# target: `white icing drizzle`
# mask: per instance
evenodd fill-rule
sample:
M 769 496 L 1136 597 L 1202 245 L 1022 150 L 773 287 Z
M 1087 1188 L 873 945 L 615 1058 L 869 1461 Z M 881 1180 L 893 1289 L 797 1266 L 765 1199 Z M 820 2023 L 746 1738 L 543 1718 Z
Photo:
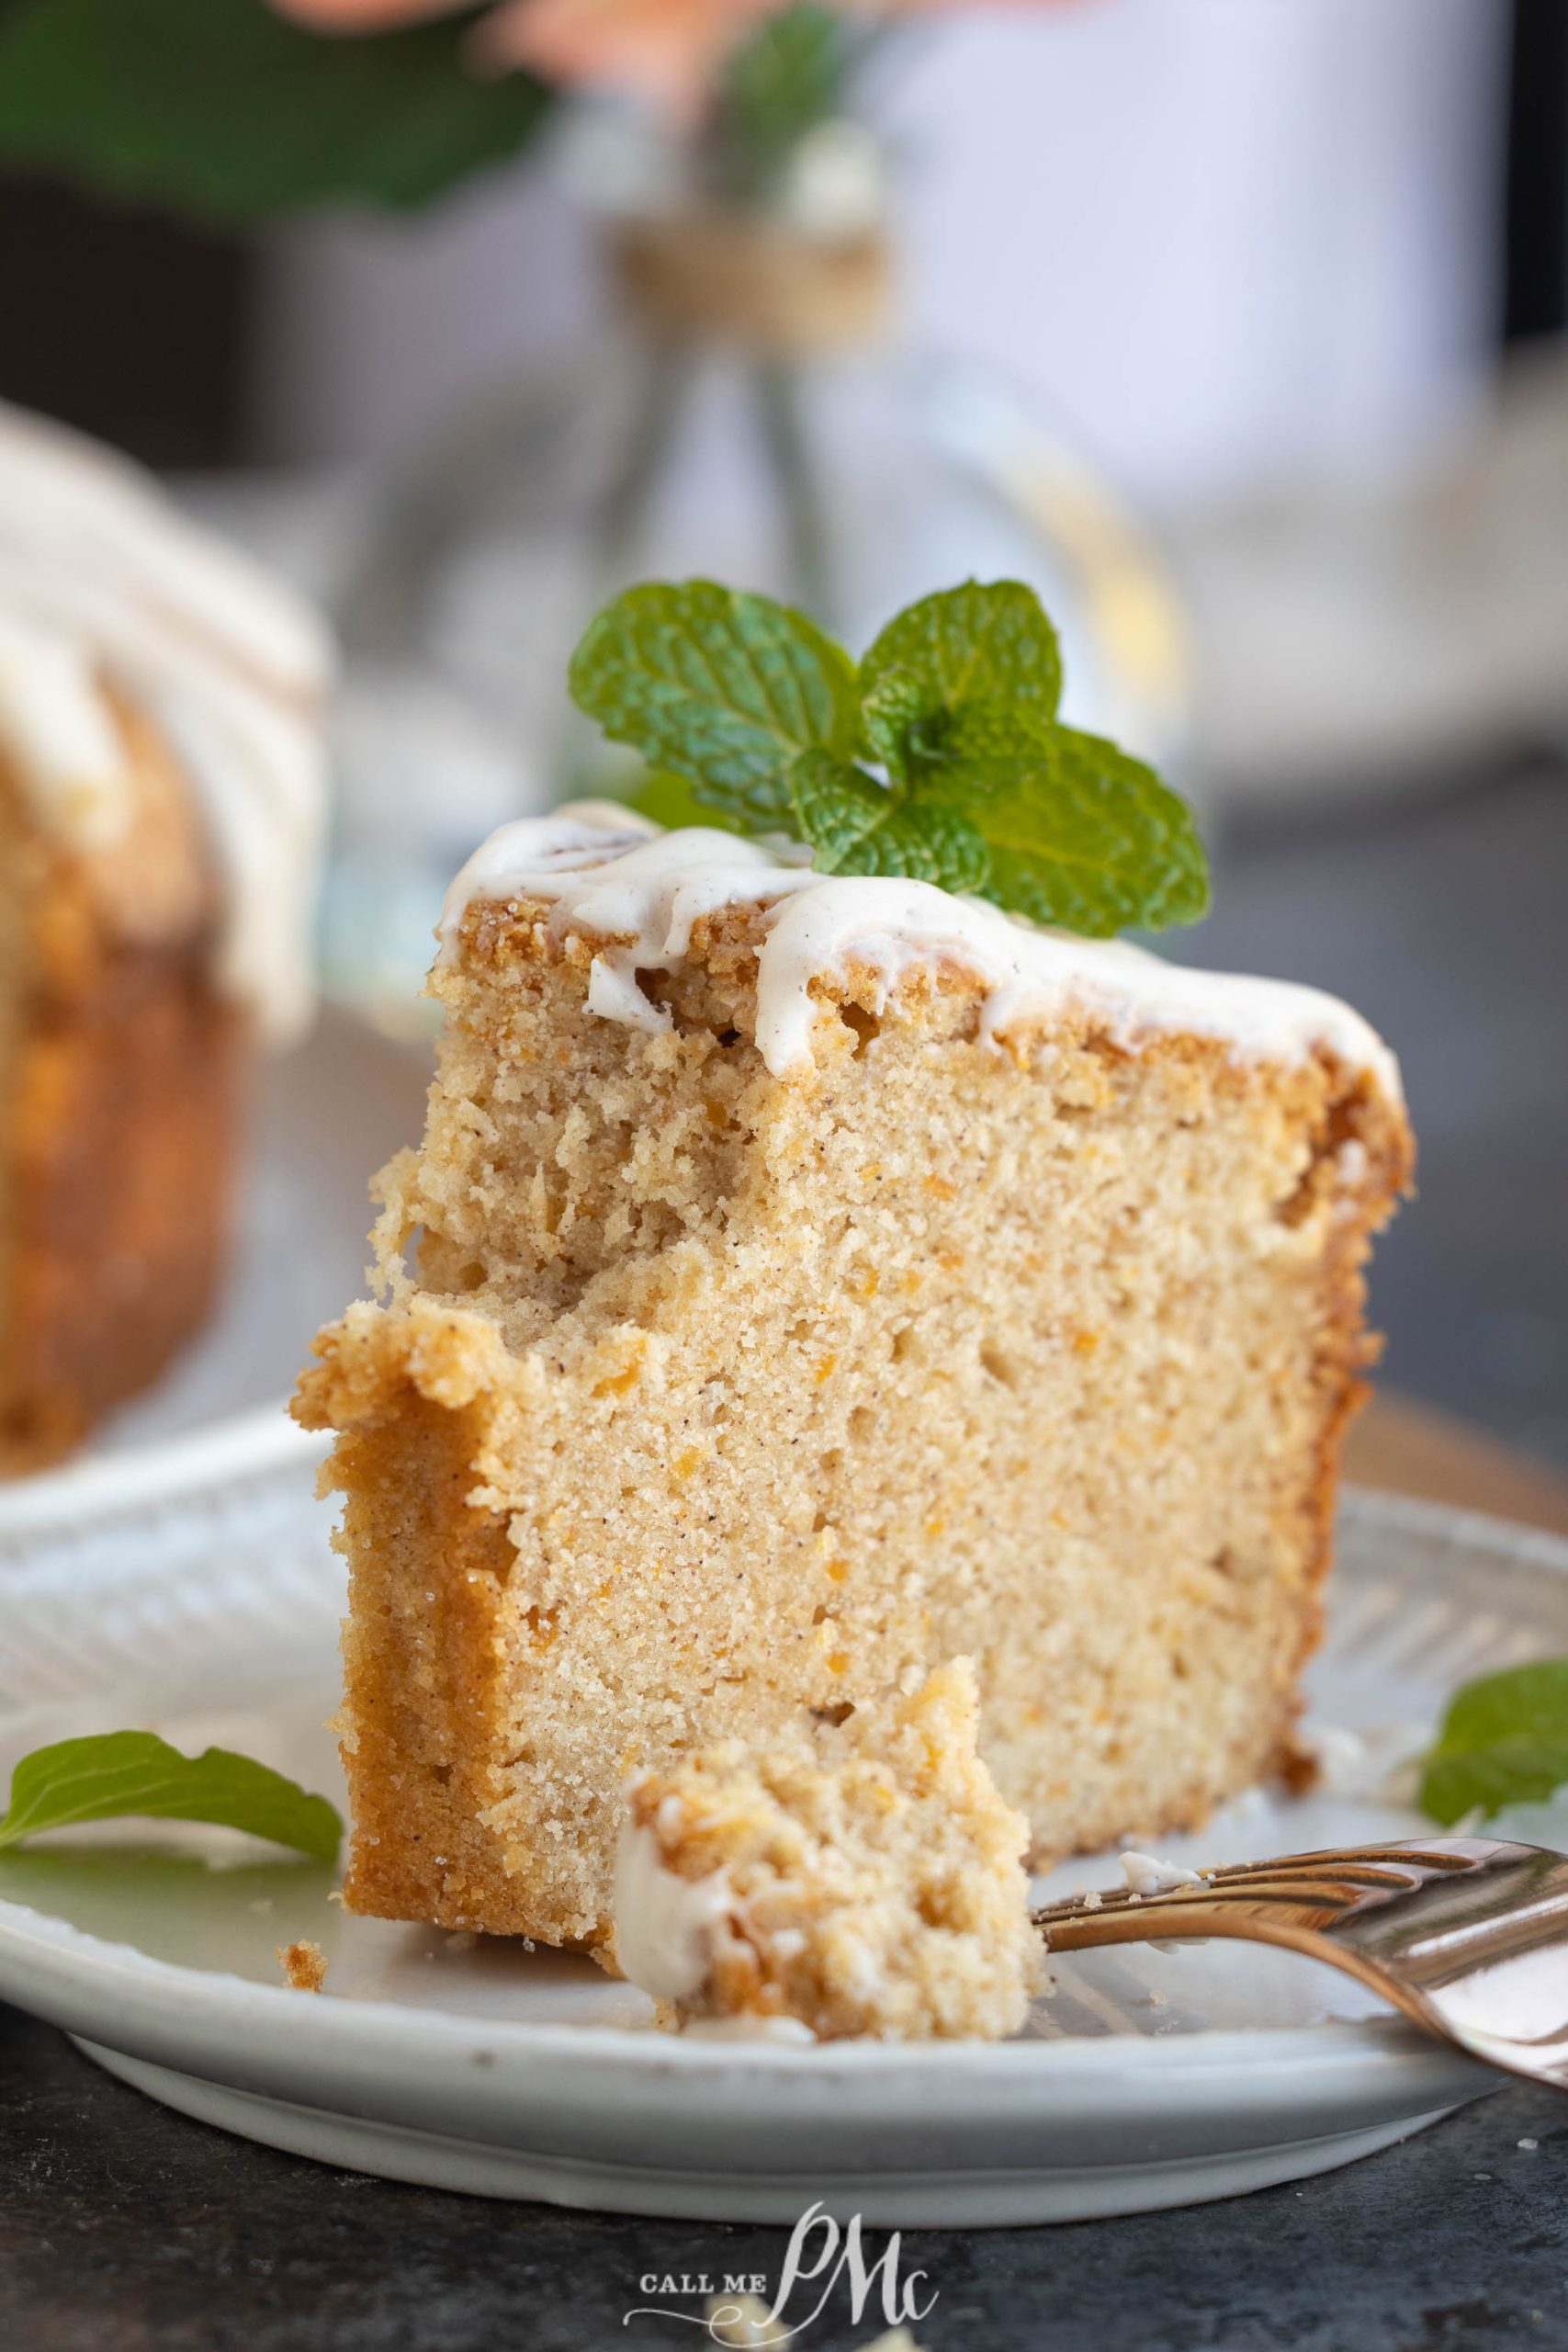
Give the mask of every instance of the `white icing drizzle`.
M 699 1993 L 710 1973 L 716 1931 L 728 1915 L 731 1899 L 727 1873 L 721 1869 L 693 1882 L 666 1868 L 659 1841 L 652 1829 L 627 1820 L 620 1833 L 615 1874 L 614 1914 L 617 1961 L 626 1979 L 657 1999 L 685 2000 Z
M 880 877 L 829 876 L 786 863 L 773 848 L 703 828 L 664 834 L 623 807 L 584 802 L 501 828 L 468 861 L 449 888 L 440 928 L 440 962 L 454 960 L 464 914 L 473 901 L 539 900 L 552 907 L 555 929 L 603 941 L 591 965 L 589 1005 L 603 1016 L 652 1032 L 669 1027 L 669 1016 L 637 987 L 636 973 L 676 968 L 699 919 L 741 904 L 761 910 L 767 925 L 759 957 L 756 1042 L 769 1069 L 779 1076 L 810 1061 L 812 1027 L 820 1011 L 809 983 L 863 962 L 877 973 L 884 1001 L 912 968 L 945 962 L 975 975 L 986 989 L 981 1033 L 993 1041 L 1016 1027 L 1077 1008 L 1103 1023 L 1130 1051 L 1160 1034 L 1190 1033 L 1224 1039 L 1241 1056 L 1298 1063 L 1321 1046 L 1373 1075 L 1392 1100 L 1401 1099 L 1397 1062 L 1369 1024 L 1335 997 L 1295 984 L 1202 971 L 1175 965 L 1124 942 L 1090 940 L 1028 923 L 988 904 L 921 883 Z
M 1201 1873 L 1186 1866 L 1128 1849 L 1121 1854 L 1120 1860 L 1127 1885 L 1136 1894 L 1152 1894 L 1205 1883 Z
M 99 690 L 93 659 L 85 647 L 0 608 L 0 739 L 34 797 L 72 838 L 93 849 L 111 847 L 123 831 L 126 811 L 123 747 L 108 708 Z
M 811 2028 L 800 2019 L 786 2015 L 745 2013 L 723 2018 L 691 2019 L 681 2028 L 684 2039 L 729 2042 L 768 2042 L 797 2046 L 814 2046 L 818 2039 Z
M 0 402 L 0 739 L 40 822 L 60 839 L 89 852 L 111 849 L 132 820 L 132 779 L 104 689 L 110 683 L 142 705 L 165 731 L 200 798 L 223 888 L 226 918 L 214 965 L 218 984 L 252 1009 L 264 1034 L 284 1039 L 303 1025 L 312 1003 L 310 931 L 324 823 L 325 768 L 320 711 L 333 667 L 326 633 L 307 608 L 246 560 L 181 517 L 141 469 L 79 436 Z

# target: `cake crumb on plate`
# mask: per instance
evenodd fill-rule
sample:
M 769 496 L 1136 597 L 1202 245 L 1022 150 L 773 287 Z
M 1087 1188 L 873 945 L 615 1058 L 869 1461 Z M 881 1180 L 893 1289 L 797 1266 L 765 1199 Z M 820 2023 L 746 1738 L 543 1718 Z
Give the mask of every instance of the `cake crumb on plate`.
M 314 1994 L 323 1991 L 326 1975 L 326 1962 L 321 1946 L 305 1939 L 276 1947 L 276 1956 L 289 1985 L 294 1989 Z

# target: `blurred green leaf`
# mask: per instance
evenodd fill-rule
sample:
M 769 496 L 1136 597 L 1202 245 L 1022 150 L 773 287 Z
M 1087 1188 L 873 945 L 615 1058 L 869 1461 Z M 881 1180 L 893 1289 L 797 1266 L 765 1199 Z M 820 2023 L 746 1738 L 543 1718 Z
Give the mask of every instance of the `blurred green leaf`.
M 1463 1685 L 1451 1701 L 1438 1740 L 1427 1758 L 1420 1792 L 1420 1806 L 1428 1815 L 1447 1826 L 1478 1806 L 1489 1815 L 1509 1804 L 1543 1801 L 1568 1780 L 1568 1659 L 1557 1658 L 1502 1670 Z
M 210 1747 L 195 1758 L 186 1757 L 150 1731 L 123 1731 L 69 1739 L 35 1749 L 17 1762 L 12 1779 L 8 1811 L 0 1822 L 0 1849 L 42 1832 L 86 1821 L 132 1816 L 160 1817 L 227 1826 L 304 1852 L 323 1862 L 335 1859 L 343 1827 L 337 1811 L 325 1798 L 309 1793 L 285 1776 L 236 1752 Z
M 0 16 L 0 160 L 71 178 L 114 197 L 158 204 L 213 223 L 241 223 L 312 207 L 351 203 L 399 209 L 423 205 L 468 175 L 513 155 L 540 127 L 553 93 L 524 73 L 489 78 L 468 69 L 462 47 L 478 11 L 357 39 L 316 35 L 281 17 L 262 0 L 21 0 Z
M 715 121 L 716 147 L 721 175 L 732 192 L 755 196 L 764 191 L 786 164 L 800 140 L 817 125 L 845 111 L 849 71 L 859 43 L 839 11 L 801 1 L 764 18 L 750 36 L 738 43 L 726 63 L 719 85 Z

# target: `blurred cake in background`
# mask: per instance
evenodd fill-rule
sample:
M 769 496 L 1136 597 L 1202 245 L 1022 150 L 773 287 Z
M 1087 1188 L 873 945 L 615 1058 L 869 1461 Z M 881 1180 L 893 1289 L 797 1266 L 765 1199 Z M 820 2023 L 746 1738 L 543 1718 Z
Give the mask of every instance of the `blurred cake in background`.
M 222 1269 L 249 1064 L 258 1046 L 288 1043 L 309 1023 L 312 989 L 310 934 L 323 827 L 322 704 L 332 665 L 322 628 L 288 593 L 181 517 L 141 469 L 74 435 L 0 403 L 0 1473 L 33 1469 L 70 1450 L 108 1408 L 151 1382 L 207 1315 Z

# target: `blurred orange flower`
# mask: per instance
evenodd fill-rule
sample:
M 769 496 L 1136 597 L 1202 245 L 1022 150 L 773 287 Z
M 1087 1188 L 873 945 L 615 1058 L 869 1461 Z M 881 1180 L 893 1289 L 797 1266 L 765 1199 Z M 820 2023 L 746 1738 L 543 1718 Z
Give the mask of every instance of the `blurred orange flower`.
M 632 86 L 682 115 L 693 113 L 712 84 L 723 58 L 747 27 L 780 10 L 786 0 L 500 0 L 474 34 L 475 61 L 490 71 L 525 65 L 547 81 Z M 314 29 L 349 34 L 367 32 L 457 12 L 472 0 L 272 0 L 280 12 Z M 924 13 L 942 6 L 965 5 L 964 0 L 849 0 L 856 14 Z
M 472 51 L 478 64 L 494 72 L 525 65 L 547 81 L 632 86 L 679 113 L 691 112 L 711 83 L 723 58 L 747 26 L 776 11 L 782 0 L 501 0 L 475 34 Z M 457 12 L 470 0 L 273 0 L 281 12 L 313 29 L 348 34 L 371 31 Z
M 317 30 L 349 33 L 384 29 L 401 23 L 457 12 L 468 0 L 272 0 L 276 11 Z
M 777 11 L 779 0 L 507 0 L 485 24 L 476 44 L 480 57 L 496 67 L 525 65 L 549 81 L 616 85 L 636 89 L 679 116 L 692 115 L 713 85 L 726 55 L 749 26 Z

